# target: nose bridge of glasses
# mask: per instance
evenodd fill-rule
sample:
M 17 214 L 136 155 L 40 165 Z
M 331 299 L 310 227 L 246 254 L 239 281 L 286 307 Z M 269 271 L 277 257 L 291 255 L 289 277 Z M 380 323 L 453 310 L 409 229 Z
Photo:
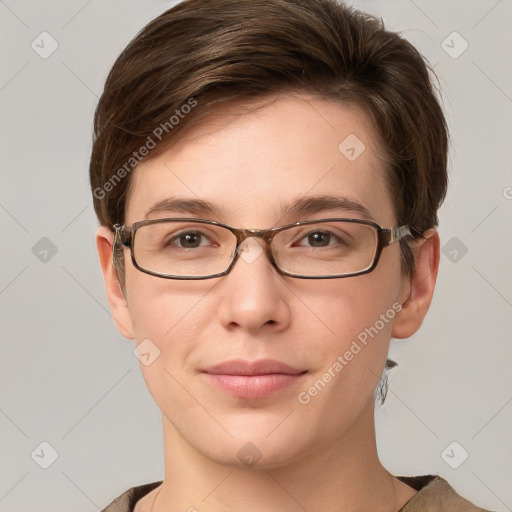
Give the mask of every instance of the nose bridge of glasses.
M 239 229 L 233 232 L 236 236 L 237 241 L 236 249 L 233 255 L 235 260 L 240 257 L 247 262 L 251 263 L 258 258 L 259 255 L 263 253 L 274 267 L 276 267 L 276 263 L 270 246 L 273 236 L 272 230 L 248 229 Z M 263 245 L 255 240 L 259 238 L 267 243 Z
M 272 230 L 264 229 L 265 230 L 259 229 L 248 228 L 246 229 L 240 229 L 235 232 L 237 240 L 237 246 L 239 246 L 245 241 L 249 238 L 258 238 L 263 240 L 269 245 L 271 242 L 273 237 Z

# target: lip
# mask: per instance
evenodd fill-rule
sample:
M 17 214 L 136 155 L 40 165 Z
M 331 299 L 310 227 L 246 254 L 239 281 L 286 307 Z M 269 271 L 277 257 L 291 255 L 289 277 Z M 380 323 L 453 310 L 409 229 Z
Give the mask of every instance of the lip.
M 246 399 L 260 399 L 268 397 L 298 382 L 307 371 L 301 370 L 276 360 L 266 359 L 257 361 L 233 360 L 224 362 L 204 369 L 203 373 L 211 384 L 234 397 Z

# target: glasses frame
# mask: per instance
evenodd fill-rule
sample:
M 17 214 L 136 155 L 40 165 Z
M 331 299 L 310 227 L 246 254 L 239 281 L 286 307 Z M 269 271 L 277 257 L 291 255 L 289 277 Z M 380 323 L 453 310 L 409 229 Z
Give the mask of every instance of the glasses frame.
M 327 279 L 351 277 L 372 272 L 377 266 L 383 249 L 411 234 L 411 229 L 405 225 L 389 228 L 383 228 L 373 221 L 363 219 L 343 218 L 327 218 L 303 221 L 267 229 L 253 229 L 235 228 L 217 221 L 193 218 L 164 218 L 139 221 L 129 226 L 114 224 L 113 260 L 115 264 L 117 247 L 121 246 L 130 249 L 132 263 L 137 270 L 153 276 L 167 279 L 190 280 L 202 280 L 225 276 L 231 271 L 239 258 L 240 254 L 239 248 L 246 239 L 251 237 L 263 239 L 267 245 L 267 257 L 275 269 L 282 275 L 294 278 L 305 279 Z M 364 270 L 347 274 L 342 274 L 323 276 L 311 276 L 296 274 L 284 271 L 277 264 L 271 249 L 271 242 L 276 235 L 285 230 L 300 226 L 332 221 L 339 221 L 369 226 L 377 232 L 377 246 L 372 264 Z M 137 230 L 143 226 L 167 222 L 188 222 L 218 226 L 226 229 L 235 235 L 237 241 L 235 251 L 231 262 L 224 271 L 216 274 L 204 276 L 179 276 L 171 274 L 163 274 L 145 269 L 137 263 L 133 249 Z

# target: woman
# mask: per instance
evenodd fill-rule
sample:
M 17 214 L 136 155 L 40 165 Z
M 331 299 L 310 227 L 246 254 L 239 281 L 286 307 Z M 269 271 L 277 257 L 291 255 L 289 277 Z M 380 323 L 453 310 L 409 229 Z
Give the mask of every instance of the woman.
M 387 30 L 376 19 L 329 0 L 215 0 L 186 0 L 155 19 L 128 45 L 112 68 L 97 109 L 90 175 L 96 213 L 100 221 L 97 245 L 112 315 L 121 335 L 135 340 L 145 381 L 162 414 L 165 451 L 165 480 L 128 490 L 104 511 L 158 512 L 163 511 L 278 510 L 483 511 L 461 497 L 439 476 L 400 477 L 390 474 L 379 461 L 375 443 L 374 396 L 387 362 L 390 338 L 406 338 L 418 331 L 431 303 L 439 261 L 437 211 L 446 193 L 447 128 L 423 59 L 407 41 Z

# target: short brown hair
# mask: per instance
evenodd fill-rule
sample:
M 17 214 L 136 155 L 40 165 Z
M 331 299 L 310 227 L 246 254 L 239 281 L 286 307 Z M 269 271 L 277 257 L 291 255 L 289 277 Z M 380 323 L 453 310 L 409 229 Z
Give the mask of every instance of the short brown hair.
M 447 184 L 448 131 L 430 74 L 431 70 L 418 51 L 398 34 L 385 30 L 382 20 L 330 0 L 185 0 L 150 22 L 130 43 L 118 58 L 109 74 L 95 114 L 93 147 L 90 164 L 90 178 L 95 210 L 101 225 L 123 224 L 130 183 L 130 172 L 142 158 L 154 158 L 187 126 L 216 102 L 263 97 L 279 93 L 300 92 L 355 105 L 367 114 L 375 127 L 383 148 L 387 164 L 386 179 L 394 202 L 396 223 L 410 225 L 415 238 L 438 224 L 437 211 L 445 196 Z M 414 259 L 409 246 L 401 241 L 404 272 L 410 274 L 414 267 Z

